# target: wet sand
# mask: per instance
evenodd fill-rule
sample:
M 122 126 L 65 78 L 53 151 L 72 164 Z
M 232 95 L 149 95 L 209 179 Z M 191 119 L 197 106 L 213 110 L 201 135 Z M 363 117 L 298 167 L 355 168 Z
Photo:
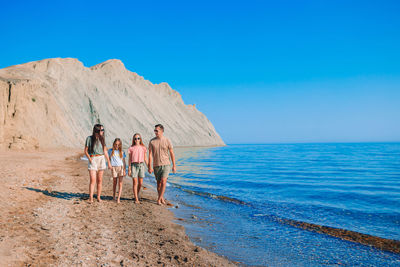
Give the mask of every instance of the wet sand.
M 1 266 L 235 266 L 224 258 L 201 248 L 190 242 L 183 227 L 174 223 L 174 216 L 167 208 L 156 205 L 156 193 L 149 189 L 142 191 L 142 205 L 133 204 L 131 184 L 125 181 L 120 205 L 112 200 L 112 182 L 109 171 L 106 171 L 103 181 L 103 202 L 90 204 L 86 202 L 88 189 L 88 175 L 86 163 L 79 160 L 80 150 L 48 150 L 39 152 L 13 151 L 0 151 L 1 168 L 0 173 L 1 190 L 0 195 L 0 260 Z

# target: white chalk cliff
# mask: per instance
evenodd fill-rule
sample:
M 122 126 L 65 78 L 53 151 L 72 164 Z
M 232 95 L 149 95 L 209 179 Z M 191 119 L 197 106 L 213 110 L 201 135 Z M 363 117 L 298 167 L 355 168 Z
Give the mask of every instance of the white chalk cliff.
M 225 145 L 211 123 L 204 114 L 197 110 L 194 105 L 185 105 L 179 93 L 171 88 L 167 83 L 154 84 L 135 73 L 126 69 L 120 60 L 109 60 L 89 68 L 85 67 L 79 60 L 70 58 L 54 58 L 8 67 L 0 70 L 0 148 L 23 149 L 65 147 L 82 148 L 86 137 L 91 134 L 94 123 L 102 123 L 106 128 L 106 145 L 110 146 L 115 137 L 121 138 L 125 148 L 131 144 L 133 133 L 141 133 L 146 143 L 154 136 L 153 130 L 155 124 L 162 123 L 165 127 L 165 136 L 169 137 L 175 146 L 204 146 Z

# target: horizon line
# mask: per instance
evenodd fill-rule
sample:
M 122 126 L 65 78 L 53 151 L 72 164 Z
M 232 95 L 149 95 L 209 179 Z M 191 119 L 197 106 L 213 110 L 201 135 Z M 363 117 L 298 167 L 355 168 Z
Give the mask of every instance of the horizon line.
M 329 142 L 330 141 L 326 142 L 268 142 L 264 142 L 256 143 L 258 142 L 250 143 L 226 143 L 226 145 L 281 145 L 300 144 L 364 144 L 369 143 L 369 144 L 373 143 L 377 144 L 392 143 L 400 143 L 400 141 L 335 141 Z

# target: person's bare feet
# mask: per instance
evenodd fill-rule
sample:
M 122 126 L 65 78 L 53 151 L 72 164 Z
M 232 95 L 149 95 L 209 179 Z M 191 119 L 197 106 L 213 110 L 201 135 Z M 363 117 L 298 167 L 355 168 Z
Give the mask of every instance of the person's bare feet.
M 158 203 L 156 204 L 161 206 L 162 204 L 163 203 L 159 200 L 156 202 Z
M 161 199 L 161 203 L 165 205 L 166 203 L 165 199 Z
M 118 197 L 117 202 L 118 203 L 120 203 L 120 199 Z
M 98 203 L 99 202 L 103 202 L 102 201 L 100 198 L 97 198 Z
M 88 199 L 87 203 L 92 204 L 94 202 L 93 199 Z

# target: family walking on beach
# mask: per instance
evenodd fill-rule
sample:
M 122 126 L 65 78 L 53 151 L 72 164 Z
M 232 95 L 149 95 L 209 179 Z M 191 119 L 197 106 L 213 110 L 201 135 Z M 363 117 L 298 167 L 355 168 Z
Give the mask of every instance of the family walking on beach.
M 133 181 L 133 191 L 135 203 L 140 203 L 139 195 L 145 173 L 145 167 L 146 165 L 150 174 L 154 172 L 155 178 L 157 181 L 157 189 L 158 195 L 157 204 L 160 205 L 166 204 L 164 197 L 166 187 L 167 179 L 171 170 L 170 157 L 172 161 L 172 172 L 176 173 L 175 157 L 172 144 L 168 138 L 164 136 L 164 128 L 162 124 L 157 124 L 154 129 L 155 137 L 150 140 L 148 147 L 148 158 L 146 157 L 147 149 L 140 134 L 136 133 L 133 136 L 132 144 L 128 150 L 129 159 L 128 164 L 128 175 L 132 177 Z M 122 190 L 123 177 L 126 176 L 126 166 L 125 161 L 126 155 L 122 148 L 122 142 L 119 138 L 115 138 L 112 148 L 108 150 L 105 143 L 104 128 L 102 124 L 96 124 L 93 128 L 92 135 L 86 138 L 84 153 L 89 160 L 88 167 L 90 180 L 89 189 L 89 202 L 93 203 L 93 197 L 95 184 L 97 184 L 97 201 L 101 202 L 102 181 L 104 170 L 108 167 L 111 171 L 113 179 L 113 199 L 120 203 L 120 199 Z M 117 183 L 119 188 L 117 198 L 116 193 Z

